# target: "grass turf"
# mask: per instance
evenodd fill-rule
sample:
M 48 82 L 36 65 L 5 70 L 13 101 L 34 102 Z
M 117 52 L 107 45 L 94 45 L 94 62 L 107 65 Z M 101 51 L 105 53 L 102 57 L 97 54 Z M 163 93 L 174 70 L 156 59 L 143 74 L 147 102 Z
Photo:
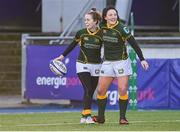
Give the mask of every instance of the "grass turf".
M 0 114 L 0 131 L 175 131 L 180 130 L 180 111 L 169 111 L 166 110 L 162 111 L 127 111 L 127 118 L 131 124 L 124 126 L 118 124 L 119 117 L 119 113 L 116 111 L 106 111 L 106 120 L 105 124 L 79 124 L 80 116 L 81 118 L 81 113 L 79 112 L 75 112 L 43 113 L 39 113 L 7 114 Z

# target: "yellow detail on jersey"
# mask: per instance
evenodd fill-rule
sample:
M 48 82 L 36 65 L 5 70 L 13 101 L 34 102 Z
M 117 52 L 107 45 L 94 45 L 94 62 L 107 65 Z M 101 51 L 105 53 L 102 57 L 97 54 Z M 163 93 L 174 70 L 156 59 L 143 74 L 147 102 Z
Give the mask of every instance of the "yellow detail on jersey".
M 87 57 L 82 49 L 80 49 L 83 55 L 85 60 L 84 63 L 87 63 L 88 61 Z
M 107 22 L 107 28 L 113 29 L 111 28 L 113 28 L 119 24 L 119 21 L 118 21 L 113 25 L 109 25 Z
M 122 39 L 125 42 L 127 39 L 131 37 L 131 34 L 125 37 L 122 34 L 120 31 L 118 31 L 117 29 L 113 29 L 113 27 L 115 27 L 119 22 L 117 22 L 116 24 L 110 27 L 107 24 L 107 29 L 109 29 L 110 28 L 111 30 L 114 30 L 114 31 L 118 32 Z M 104 32 L 104 30 L 103 30 L 103 33 L 106 33 L 106 32 Z M 103 27 L 106 28 L 106 27 Z M 106 31 L 106 30 L 105 31 Z
M 95 38 L 95 42 L 98 43 L 99 43 L 99 39 Z
M 122 59 L 122 60 L 126 60 L 128 57 L 127 53 L 124 51 L 123 50 Z
M 80 40 L 78 44 L 81 46 L 81 42 L 82 43 Z
M 88 62 L 80 61 L 82 60 L 78 60 L 76 61 L 84 64 L 85 64 Z M 89 64 L 99 64 L 101 63 L 97 63 L 89 62 L 88 63 Z
M 124 42 L 129 38 L 131 37 L 131 34 L 126 37 L 122 37 L 122 38 Z
M 98 28 L 95 32 L 91 32 L 88 28 L 87 31 L 90 35 L 94 35 L 101 29 Z
M 131 37 L 131 34 L 129 35 L 125 38 L 126 40 Z
M 79 39 L 75 39 L 76 42 L 79 42 L 81 40 Z

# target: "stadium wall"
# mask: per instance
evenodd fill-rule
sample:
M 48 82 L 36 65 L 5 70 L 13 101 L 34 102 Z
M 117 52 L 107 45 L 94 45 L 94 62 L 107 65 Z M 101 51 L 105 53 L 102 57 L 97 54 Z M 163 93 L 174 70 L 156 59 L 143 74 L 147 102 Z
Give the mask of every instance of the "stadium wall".
M 61 32 L 73 21 L 74 17 L 78 15 L 78 14 L 83 15 L 81 11 L 82 11 L 83 8 L 87 6 L 87 2 L 92 2 L 94 3 L 89 7 L 88 11 L 89 10 L 93 7 L 95 7 L 99 10 L 101 11 L 105 6 L 106 5 L 106 1 L 104 0 L 97 0 L 93 2 L 94 1 L 84 0 L 46 0 L 42 0 L 42 32 Z M 73 33 L 84 26 L 83 17 L 78 17 L 79 21 L 77 25 L 73 28 Z
M 68 71 L 67 75 L 62 77 L 57 77 L 50 71 L 49 66 L 49 61 L 57 56 L 62 52 L 63 52 L 66 46 L 61 46 L 57 48 L 57 46 L 46 46 L 30 45 L 32 44 L 26 46 L 26 70 L 25 89 L 22 94 L 25 99 L 63 99 L 78 100 L 82 100 L 83 90 L 80 81 L 79 81 L 75 72 L 75 62 L 77 54 L 79 49 L 77 48 L 68 56 L 66 57 L 65 61 Z M 179 86 L 180 71 L 179 73 L 180 65 L 180 60 L 177 55 L 176 59 L 168 58 L 164 58 L 162 59 L 158 58 L 154 58 L 151 56 L 153 58 L 148 57 L 148 61 L 150 64 L 150 69 L 147 71 L 143 71 L 138 61 L 137 83 L 138 97 L 137 96 L 138 102 L 138 109 L 180 109 L 180 99 L 179 90 L 180 84 Z M 118 109 L 118 103 L 117 81 L 115 80 L 111 86 L 108 92 L 109 98 L 107 107 L 110 109 Z M 166 53 L 169 49 L 169 53 L 173 51 L 169 47 L 166 51 Z M 175 54 L 179 55 L 179 51 Z M 145 52 L 145 57 L 147 54 Z M 158 50 L 161 51 L 161 49 Z

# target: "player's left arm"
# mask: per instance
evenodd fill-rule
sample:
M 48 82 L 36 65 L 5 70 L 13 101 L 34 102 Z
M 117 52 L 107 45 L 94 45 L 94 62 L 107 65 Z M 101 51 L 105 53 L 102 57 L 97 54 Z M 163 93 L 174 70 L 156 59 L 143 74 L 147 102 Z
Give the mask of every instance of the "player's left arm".
M 129 43 L 135 51 L 137 54 L 141 62 L 142 61 L 146 59 L 144 58 L 141 50 L 133 36 L 132 36 L 130 31 L 128 27 L 124 25 L 121 25 L 121 31 L 124 41 L 128 41 Z
M 125 39 L 125 41 L 126 39 L 135 51 L 139 58 L 141 62 L 142 67 L 146 70 L 150 67 L 149 66 L 143 55 L 143 54 L 137 42 L 133 36 L 132 36 L 130 31 L 128 27 L 127 26 L 123 26 L 122 29 L 122 34 Z
M 145 59 L 141 50 L 137 42 L 132 35 L 127 39 L 127 40 L 132 47 L 135 51 L 139 58 L 141 62 L 141 67 L 142 65 L 143 69 L 147 70 L 149 68 L 149 64 L 148 63 Z
M 138 44 L 137 43 L 137 42 L 132 35 L 127 39 L 127 40 L 132 47 L 134 49 L 140 60 L 141 61 L 145 60 L 145 59 L 141 50 Z

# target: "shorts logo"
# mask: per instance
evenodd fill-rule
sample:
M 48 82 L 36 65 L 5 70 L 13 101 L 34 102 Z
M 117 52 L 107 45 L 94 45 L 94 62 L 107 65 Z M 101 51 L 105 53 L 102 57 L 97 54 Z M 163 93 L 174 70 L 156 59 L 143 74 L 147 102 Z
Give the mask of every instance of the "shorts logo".
M 84 71 L 85 70 L 89 69 L 87 67 L 83 67 Z
M 100 72 L 100 70 L 99 69 L 95 69 L 95 74 L 99 74 Z
M 118 73 L 121 74 L 125 73 L 124 72 L 124 69 L 118 69 Z
M 104 72 L 105 71 L 101 70 L 101 73 L 104 74 Z

